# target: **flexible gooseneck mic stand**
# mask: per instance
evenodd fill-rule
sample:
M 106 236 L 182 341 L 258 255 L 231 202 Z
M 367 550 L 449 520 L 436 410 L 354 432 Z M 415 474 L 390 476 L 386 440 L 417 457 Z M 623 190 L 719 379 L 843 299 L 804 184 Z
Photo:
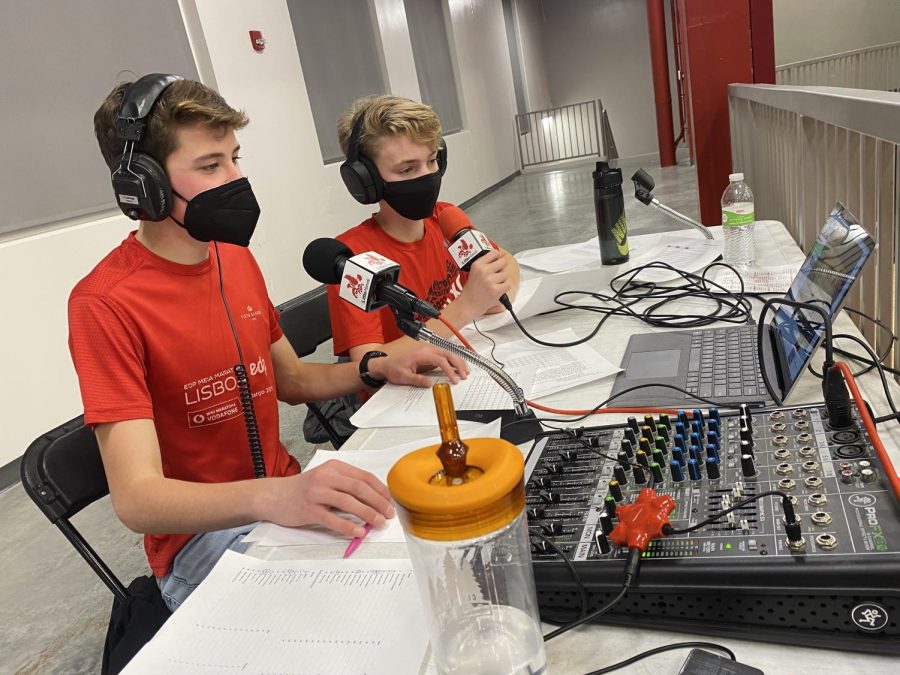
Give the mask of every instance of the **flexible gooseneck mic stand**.
M 687 225 L 702 232 L 706 238 L 711 240 L 714 238 L 708 229 L 700 223 L 686 216 L 663 204 L 651 194 L 655 184 L 651 176 L 644 169 L 639 169 L 632 177 L 635 187 L 635 198 L 647 205 L 654 207 L 680 223 Z
M 515 444 L 529 440 L 541 430 L 539 422 L 528 406 L 523 390 L 501 367 L 478 354 L 462 347 L 436 334 L 415 318 L 412 312 L 391 307 L 399 329 L 406 335 L 418 341 L 422 341 L 449 352 L 487 372 L 509 395 L 513 403 L 514 419 L 510 419 L 508 412 L 500 411 L 480 411 L 470 416 L 466 414 L 476 411 L 458 411 L 459 419 L 472 419 L 476 421 L 490 421 L 498 416 L 502 417 L 501 428 L 501 437 Z

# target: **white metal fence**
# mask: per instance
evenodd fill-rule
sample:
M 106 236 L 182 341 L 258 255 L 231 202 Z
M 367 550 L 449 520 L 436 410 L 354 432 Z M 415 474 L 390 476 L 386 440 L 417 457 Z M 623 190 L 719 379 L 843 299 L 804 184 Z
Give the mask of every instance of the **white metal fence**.
M 776 68 L 776 83 L 786 85 L 815 85 L 877 90 L 884 91 L 900 91 L 900 41 L 841 53 L 819 58 L 782 65 Z
M 617 157 L 608 118 L 600 100 L 592 100 L 584 102 L 516 115 L 516 125 L 519 141 L 520 157 L 522 168 L 567 159 L 591 156 Z
M 832 206 L 839 200 L 846 205 L 879 243 L 876 252 L 844 304 L 878 318 L 896 334 L 900 331 L 900 192 L 900 93 L 825 87 L 754 85 L 729 85 L 733 168 L 744 172 L 754 192 L 757 218 L 782 220 L 803 250 L 808 251 Z M 880 355 L 893 348 L 887 332 L 854 316 L 863 334 Z M 894 347 L 885 364 L 900 369 L 900 348 Z

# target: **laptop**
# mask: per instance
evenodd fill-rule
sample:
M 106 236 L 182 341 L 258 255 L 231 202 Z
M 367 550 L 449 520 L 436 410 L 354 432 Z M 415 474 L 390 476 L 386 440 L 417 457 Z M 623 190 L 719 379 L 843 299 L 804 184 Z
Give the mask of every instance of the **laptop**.
M 612 393 L 616 393 L 637 385 L 658 384 L 673 385 L 723 405 L 757 402 L 781 404 L 790 394 L 826 333 L 821 317 L 815 312 L 776 304 L 770 309 L 764 330 L 762 355 L 757 350 L 757 326 L 753 324 L 731 327 L 633 335 L 629 340 Z M 875 241 L 852 214 L 839 201 L 829 216 L 809 254 L 784 297 L 789 300 L 819 303 L 832 319 L 876 246 Z M 698 402 L 692 396 L 664 387 L 644 387 L 615 398 L 611 405 L 662 405 L 685 406 Z M 762 368 L 766 371 L 774 396 L 769 393 L 763 381 Z

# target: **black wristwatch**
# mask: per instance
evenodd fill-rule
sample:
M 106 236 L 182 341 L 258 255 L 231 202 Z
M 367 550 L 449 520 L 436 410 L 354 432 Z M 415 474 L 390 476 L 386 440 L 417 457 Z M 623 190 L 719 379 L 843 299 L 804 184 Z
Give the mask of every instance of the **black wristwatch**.
M 374 388 L 379 388 L 385 384 L 387 380 L 378 379 L 371 376 L 368 371 L 368 364 L 371 358 L 387 357 L 385 352 L 373 350 L 365 353 L 359 363 L 360 378 L 365 385 Z

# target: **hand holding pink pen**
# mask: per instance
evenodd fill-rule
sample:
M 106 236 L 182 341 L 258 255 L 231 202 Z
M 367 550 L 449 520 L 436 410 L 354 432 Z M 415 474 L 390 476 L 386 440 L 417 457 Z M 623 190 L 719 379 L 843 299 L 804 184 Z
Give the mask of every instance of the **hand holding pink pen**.
M 364 533 L 362 536 L 353 538 L 343 554 L 343 558 L 346 559 L 352 555 L 360 545 L 365 536 L 372 530 L 372 526 L 369 522 L 364 525 Z

